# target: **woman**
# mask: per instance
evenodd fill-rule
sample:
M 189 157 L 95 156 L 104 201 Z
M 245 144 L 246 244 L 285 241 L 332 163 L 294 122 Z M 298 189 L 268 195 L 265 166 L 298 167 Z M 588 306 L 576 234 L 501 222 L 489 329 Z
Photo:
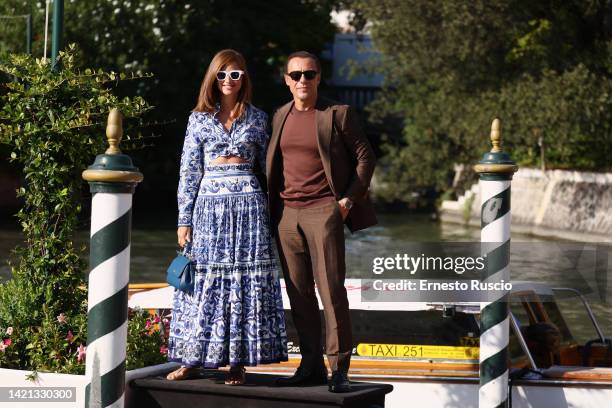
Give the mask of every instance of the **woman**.
M 278 268 L 272 249 L 266 197 L 256 176 L 256 170 L 263 172 L 267 145 L 267 115 L 251 105 L 251 83 L 243 56 L 236 51 L 227 49 L 216 54 L 210 64 L 202 82 L 197 106 L 190 115 L 182 154 L 178 198 L 179 215 L 177 236 L 180 247 L 190 244 L 191 259 L 197 264 L 193 296 L 175 289 L 169 342 L 168 359 L 183 365 L 166 377 L 171 380 L 189 379 L 196 367 L 216 368 L 227 365 L 231 366 L 225 384 L 238 385 L 245 382 L 245 366 L 287 361 L 286 335 Z

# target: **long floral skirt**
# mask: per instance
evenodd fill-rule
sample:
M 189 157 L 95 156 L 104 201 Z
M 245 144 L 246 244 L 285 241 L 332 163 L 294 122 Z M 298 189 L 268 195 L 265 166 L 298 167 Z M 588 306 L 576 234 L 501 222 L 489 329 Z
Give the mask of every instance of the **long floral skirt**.
M 279 278 L 279 268 L 272 249 L 266 198 L 248 163 L 207 166 L 194 207 L 192 223 L 192 242 L 191 257 L 195 260 L 196 268 L 194 291 L 192 295 L 176 290 L 174 294 L 168 353 L 168 361 L 180 362 L 184 366 L 214 368 L 227 365 L 253 365 L 287 361 L 287 341 L 283 306 Z

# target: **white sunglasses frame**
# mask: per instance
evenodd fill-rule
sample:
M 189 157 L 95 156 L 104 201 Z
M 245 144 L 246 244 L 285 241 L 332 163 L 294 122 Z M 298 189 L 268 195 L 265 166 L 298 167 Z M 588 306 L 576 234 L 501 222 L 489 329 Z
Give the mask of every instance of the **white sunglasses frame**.
M 221 70 L 216 73 L 216 77 L 217 81 L 224 81 L 228 78 L 232 81 L 240 81 L 245 74 L 246 73 L 242 70 L 231 70 L 229 71 Z M 239 75 L 238 79 L 232 79 L 230 75 L 234 72 L 238 72 L 240 74 Z M 221 73 L 225 74 L 225 78 L 221 79 L 217 78 L 219 73 Z

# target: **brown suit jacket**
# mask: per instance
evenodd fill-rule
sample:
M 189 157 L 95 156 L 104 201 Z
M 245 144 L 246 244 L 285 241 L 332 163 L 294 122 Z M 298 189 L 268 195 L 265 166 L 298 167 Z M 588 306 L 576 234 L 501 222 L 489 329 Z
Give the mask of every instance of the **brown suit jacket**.
M 352 232 L 366 228 L 377 223 L 373 207 L 368 194 L 368 190 L 375 165 L 375 155 L 364 133 L 352 108 L 347 105 L 343 105 L 319 96 L 315 108 L 318 146 L 325 173 L 333 193 L 337 200 L 348 196 L 355 204 L 349 213 L 345 222 Z M 284 186 L 282 163 L 279 141 L 285 121 L 293 105 L 293 100 L 277 110 L 272 119 L 272 134 L 267 153 L 266 170 L 271 221 L 274 230 L 278 224 L 282 209 L 282 200 L 279 195 Z

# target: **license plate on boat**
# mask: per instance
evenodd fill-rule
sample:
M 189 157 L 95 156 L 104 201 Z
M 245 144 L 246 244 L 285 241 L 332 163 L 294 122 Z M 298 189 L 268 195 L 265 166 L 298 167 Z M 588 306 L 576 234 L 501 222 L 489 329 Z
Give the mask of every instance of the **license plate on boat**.
M 372 344 L 362 343 L 357 345 L 357 353 L 359 356 L 372 357 L 379 357 L 427 359 L 450 359 L 475 360 L 479 358 L 479 347 L 473 347 L 447 346 L 423 345 L 382 344 Z

